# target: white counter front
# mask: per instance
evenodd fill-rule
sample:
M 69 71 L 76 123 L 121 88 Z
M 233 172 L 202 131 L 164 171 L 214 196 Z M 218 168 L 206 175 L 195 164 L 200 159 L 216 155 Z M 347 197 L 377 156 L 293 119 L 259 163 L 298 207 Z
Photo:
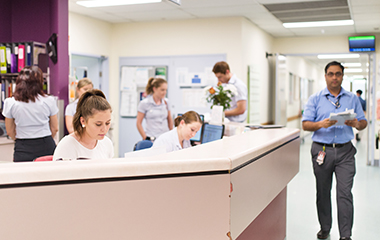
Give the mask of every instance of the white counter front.
M 155 156 L 126 159 L 18 163 L 0 163 L 0 231 L 6 239 L 179 239 L 227 239 L 257 239 L 249 237 L 255 228 L 254 221 L 264 214 L 272 202 L 282 200 L 287 183 L 298 173 L 299 149 L 299 130 L 282 128 L 276 129 L 256 130 L 191 148 Z M 266 240 L 277 239 L 269 236 Z

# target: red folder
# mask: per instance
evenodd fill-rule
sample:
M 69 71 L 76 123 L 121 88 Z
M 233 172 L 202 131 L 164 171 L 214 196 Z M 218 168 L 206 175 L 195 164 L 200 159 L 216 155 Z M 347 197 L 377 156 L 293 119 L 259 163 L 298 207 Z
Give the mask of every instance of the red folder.
M 20 72 L 25 66 L 25 45 L 19 45 L 18 48 L 18 72 Z

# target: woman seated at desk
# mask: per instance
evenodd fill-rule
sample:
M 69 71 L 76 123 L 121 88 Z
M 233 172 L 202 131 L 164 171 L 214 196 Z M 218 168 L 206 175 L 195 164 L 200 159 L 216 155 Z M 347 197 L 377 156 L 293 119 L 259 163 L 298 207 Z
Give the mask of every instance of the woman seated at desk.
M 166 147 L 166 151 L 169 152 L 180 150 L 186 148 L 191 147 L 190 139 L 195 136 L 195 135 L 202 125 L 202 121 L 198 113 L 193 111 L 189 111 L 181 116 L 179 116 L 174 120 L 175 124 L 175 128 L 159 136 L 154 142 L 153 147 L 164 146 Z
M 111 107 L 102 91 L 95 89 L 83 93 L 79 100 L 73 122 L 74 132 L 69 135 L 64 137 L 59 143 L 54 153 L 53 160 L 65 160 L 88 159 L 108 159 L 113 157 L 114 153 L 113 145 L 110 139 L 105 136 L 110 127 L 111 117 Z

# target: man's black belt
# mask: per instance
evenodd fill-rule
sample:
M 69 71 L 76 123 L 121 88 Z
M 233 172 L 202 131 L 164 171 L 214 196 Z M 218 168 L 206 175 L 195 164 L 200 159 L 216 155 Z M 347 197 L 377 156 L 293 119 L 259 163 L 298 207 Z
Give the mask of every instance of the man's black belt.
M 324 146 L 328 147 L 339 148 L 344 146 L 352 142 L 350 140 L 349 142 L 341 144 L 335 143 L 331 144 L 327 144 L 323 143 L 315 142 L 314 143 Z

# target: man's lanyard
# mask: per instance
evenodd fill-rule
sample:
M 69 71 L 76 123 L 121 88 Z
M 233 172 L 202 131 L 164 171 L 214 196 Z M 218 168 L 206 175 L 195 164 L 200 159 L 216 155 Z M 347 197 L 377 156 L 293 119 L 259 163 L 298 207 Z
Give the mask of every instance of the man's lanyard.
M 337 101 L 335 103 L 327 97 L 329 96 L 327 94 L 326 96 L 327 100 L 332 104 L 334 105 L 337 110 L 340 106 L 341 106 L 339 102 L 340 98 L 342 95 L 341 95 L 337 97 Z

